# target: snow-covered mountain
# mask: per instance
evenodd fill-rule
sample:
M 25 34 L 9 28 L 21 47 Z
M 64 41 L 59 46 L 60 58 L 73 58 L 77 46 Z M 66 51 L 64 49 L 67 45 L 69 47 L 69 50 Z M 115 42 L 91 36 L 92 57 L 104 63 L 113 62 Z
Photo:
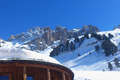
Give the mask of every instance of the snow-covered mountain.
M 90 26 L 84 26 L 82 29 L 78 28 L 71 30 L 67 30 L 66 28 L 58 27 L 54 30 L 52 30 L 48 27 L 44 28 L 37 27 L 37 28 L 30 29 L 30 30 L 21 34 L 15 35 L 13 37 L 13 35 L 7 40 L 9 41 L 0 40 L 0 52 L 5 51 L 7 51 L 12 54 L 13 53 L 21 52 L 25 53 L 27 52 L 31 53 L 29 58 L 33 57 L 31 58 L 37 57 L 39 60 L 39 56 L 36 56 L 39 54 L 45 55 L 46 56 L 50 56 L 57 60 L 58 62 L 71 69 L 72 69 L 75 74 L 75 80 L 92 80 L 92 78 L 90 79 L 89 77 L 85 79 L 84 76 L 79 75 L 85 72 L 82 71 L 86 71 L 87 74 L 86 75 L 91 73 L 88 71 L 93 71 L 93 73 L 96 74 L 94 71 L 112 71 L 120 71 L 120 66 L 119 62 L 120 58 L 120 29 L 118 28 L 115 29 L 110 31 L 104 31 L 100 32 L 95 26 L 88 25 Z M 22 56 L 26 55 L 30 55 L 28 54 L 22 54 Z M 34 56 L 34 54 L 38 54 L 37 55 Z
M 37 27 L 30 29 L 26 32 L 24 32 L 20 34 L 15 35 L 11 35 L 8 40 L 9 41 L 10 41 L 14 43 L 18 43 L 24 45 L 28 45 L 30 50 L 36 51 L 40 52 L 39 51 L 46 49 L 46 48 L 54 43 L 56 43 L 57 40 L 57 42 L 60 41 L 60 43 L 65 43 L 67 40 L 68 39 L 75 37 L 77 37 L 85 33 L 90 33 L 99 31 L 97 27 L 90 25 L 86 26 L 84 26 L 84 27 L 80 29 L 81 28 L 76 28 L 71 30 L 67 30 L 67 28 L 59 26 L 56 27 L 55 30 L 53 30 L 49 27 L 43 27 L 45 28 Z

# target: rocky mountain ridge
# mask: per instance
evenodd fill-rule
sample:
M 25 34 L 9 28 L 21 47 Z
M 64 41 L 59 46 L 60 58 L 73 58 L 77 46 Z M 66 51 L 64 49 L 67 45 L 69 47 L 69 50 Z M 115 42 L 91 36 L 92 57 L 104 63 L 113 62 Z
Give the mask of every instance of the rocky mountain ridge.
M 59 27 L 54 30 L 50 29 L 49 27 L 43 28 L 38 27 L 31 29 L 26 32 L 16 35 L 12 35 L 9 39 L 8 41 L 3 41 L 5 40 L 0 39 L 0 49 L 3 50 L 3 48 L 4 48 L 6 52 L 13 53 L 15 52 L 15 50 L 11 51 L 12 47 L 13 48 L 20 50 L 30 51 L 32 50 L 32 53 L 28 52 L 27 51 L 28 55 L 34 56 L 35 58 L 38 57 L 38 58 L 41 56 L 35 56 L 33 55 L 37 53 L 34 51 L 37 51 L 39 55 L 40 54 L 53 57 L 56 60 L 63 65 L 69 68 L 74 72 L 75 76 L 74 80 L 81 80 L 81 75 L 83 74 L 83 71 L 100 71 L 104 73 L 104 72 L 111 71 L 120 71 L 120 28 L 118 27 L 113 30 L 109 31 L 100 31 L 96 28 L 94 27 L 90 27 L 90 24 L 89 27 L 77 28 L 70 30 L 65 29 L 67 28 Z M 85 77 L 88 76 L 88 72 L 87 74 L 85 73 L 86 75 L 82 80 L 85 80 L 90 78 Z M 19 54 L 20 56 L 22 52 L 19 52 Z M 45 58 L 47 57 L 43 57 L 43 59 Z M 7 46 L 7 50 L 6 48 Z
M 51 47 L 51 49 L 53 49 L 51 53 L 50 52 L 50 56 L 56 56 L 62 53 L 67 52 L 71 52 L 75 50 L 81 46 L 81 44 L 85 41 L 83 40 L 94 38 L 98 40 L 92 44 L 96 44 L 97 42 L 101 42 L 102 45 L 96 45 L 95 48 L 97 51 L 101 46 L 103 50 L 104 48 L 104 50 L 106 54 L 106 56 L 109 56 L 111 52 L 113 54 L 118 50 L 116 45 L 114 44 L 114 40 L 113 42 L 111 41 L 113 37 L 114 38 L 117 34 L 118 33 L 113 34 L 112 35 L 110 31 L 109 30 L 107 34 L 107 32 L 99 32 L 99 29 L 95 26 L 90 25 L 86 25 L 81 28 L 75 28 L 71 30 L 67 30 L 67 28 L 61 26 L 57 26 L 53 31 L 50 27 L 43 27 L 45 28 L 37 27 L 30 29 L 26 32 L 20 33 L 22 34 L 15 35 L 11 35 L 9 39 L 7 40 L 13 43 L 14 44 L 20 44 L 19 48 L 23 48 L 38 52 L 43 51 L 48 48 Z M 113 32 L 118 29 L 120 28 L 118 27 L 116 27 Z M 119 33 L 118 36 L 120 36 Z M 102 33 L 102 35 L 100 34 Z M 107 46 L 109 47 L 106 47 Z
M 89 46 L 94 46 L 94 50 L 96 51 L 100 51 L 98 50 L 103 49 L 106 56 L 108 56 L 112 54 L 113 55 L 118 51 L 118 47 L 120 44 L 120 33 L 118 32 L 120 29 L 116 29 L 116 30 L 105 32 L 107 33 L 100 32 L 85 34 L 78 37 L 72 38 L 73 39 L 68 39 L 65 44 L 62 43 L 58 45 L 58 46 L 54 48 L 50 55 L 50 56 L 54 57 L 52 56 L 57 56 L 62 53 L 67 52 L 72 52 L 76 50 L 76 49 L 81 47 L 81 46 L 84 42 L 86 40 L 93 39 L 91 38 L 95 39 L 95 41 L 86 45 L 89 45 L 85 47 L 87 48 Z M 98 45 L 99 42 L 101 45 Z M 78 57 L 80 55 L 79 53 Z
M 63 44 L 67 42 L 68 39 L 74 38 L 84 34 L 94 33 L 99 31 L 99 29 L 95 26 L 89 25 L 85 25 L 87 26 L 83 26 L 82 28 L 77 28 L 70 30 L 67 29 L 67 28 L 60 26 L 55 26 L 57 27 L 53 30 L 49 27 L 43 27 L 45 28 L 37 27 L 30 29 L 26 32 L 20 33 L 22 34 L 15 35 L 11 35 L 8 40 L 9 41 L 16 43 L 19 43 L 23 45 L 27 45 L 29 46 L 31 50 L 35 50 L 40 51 L 45 49 L 49 46 L 53 44 L 54 42 L 59 41 L 61 42 L 59 43 L 63 43 Z

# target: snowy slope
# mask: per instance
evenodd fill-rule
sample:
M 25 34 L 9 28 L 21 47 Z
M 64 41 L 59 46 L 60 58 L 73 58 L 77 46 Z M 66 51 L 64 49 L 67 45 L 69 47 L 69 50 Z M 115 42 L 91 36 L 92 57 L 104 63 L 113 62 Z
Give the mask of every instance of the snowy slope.
M 75 51 L 71 52 L 69 52 L 61 53 L 60 55 L 53 57 L 55 58 L 66 66 L 70 68 L 73 68 L 79 70 L 101 70 L 106 69 L 107 65 L 107 62 L 111 60 L 112 58 L 110 57 L 106 57 L 104 53 L 102 48 L 100 48 L 100 50 L 96 52 L 95 50 L 95 46 L 97 45 L 101 46 L 101 42 L 95 39 L 95 38 L 91 38 L 89 39 L 85 39 L 84 41 L 79 48 L 78 47 Z M 116 29 L 113 31 L 101 32 L 97 33 L 103 35 L 104 33 L 107 37 L 110 32 L 111 34 L 115 36 L 111 39 L 115 45 L 116 44 L 119 48 L 120 38 L 120 29 Z M 120 55 L 117 55 L 118 58 Z M 114 58 L 115 57 L 117 56 L 112 57 Z
M 107 72 L 99 71 L 73 71 L 75 75 L 74 77 L 76 78 L 73 80 L 120 80 L 120 75 L 119 77 L 120 73 L 120 72 L 116 71 L 105 71 Z
M 20 48 L 19 46 L 18 48 L 18 45 L 20 46 L 20 44 L 17 44 L 15 45 L 14 43 L 14 45 L 10 42 L 3 41 L 5 42 L 3 43 L 1 43 L 0 52 L 0 60 L 12 60 L 16 59 L 25 60 L 35 60 L 49 62 L 53 63 L 60 64 L 59 62 L 51 57 L 48 56 L 48 52 L 49 53 L 51 49 L 49 47 L 48 51 L 47 49 L 43 52 L 44 51 L 40 51 L 43 53 L 39 53 L 32 51 Z M 45 53 L 47 54 L 42 54 Z M 1 42 L 3 42 L 2 40 Z
M 95 46 L 97 45 L 101 46 L 101 44 L 102 42 L 97 40 L 96 38 L 85 39 L 79 47 L 73 51 L 69 52 L 66 52 L 60 53 L 60 55 L 53 57 L 56 59 L 54 59 L 50 57 L 49 58 L 50 52 L 53 50 L 50 45 L 48 48 L 43 51 L 39 51 L 39 53 L 32 51 L 28 50 L 27 45 L 23 45 L 18 43 L 7 42 L 2 40 L 0 40 L 0 46 L 1 44 L 0 51 L 0 59 L 4 60 L 14 58 L 27 59 L 27 60 L 31 59 L 36 60 L 42 60 L 59 64 L 62 64 L 67 67 L 73 70 L 73 71 L 75 75 L 75 80 L 120 80 L 118 76 L 119 72 L 116 73 L 112 72 L 107 72 L 109 71 L 108 66 L 108 62 L 111 62 L 113 66 L 113 70 L 116 71 L 120 71 L 120 68 L 117 68 L 114 63 L 113 61 L 115 58 L 119 58 L 120 60 L 120 29 L 116 29 L 112 31 L 109 31 L 99 32 L 96 34 L 104 35 L 108 36 L 110 32 L 114 37 L 110 40 L 117 46 L 118 46 L 118 52 L 113 56 L 106 57 L 102 48 L 100 47 L 99 51 L 95 51 Z M 109 79 L 108 75 L 109 76 L 113 75 L 111 74 L 117 74 L 114 77 Z M 59 43 L 59 41 L 57 41 L 52 45 L 57 46 Z M 74 41 L 74 38 L 73 38 L 69 41 Z M 6 54 L 3 54 L 4 53 Z M 104 71 L 106 72 L 103 72 Z M 106 78 L 103 78 L 104 77 Z
M 81 46 L 74 51 L 73 52 L 69 52 L 61 53 L 60 55 L 53 57 L 55 58 L 67 67 L 71 68 L 73 71 L 75 75 L 75 80 L 120 80 L 119 73 L 120 75 L 120 72 L 109 72 L 108 66 L 108 62 L 111 62 L 113 67 L 113 71 L 120 71 L 120 68 L 117 68 L 115 65 L 113 60 L 116 58 L 119 58 L 120 60 L 120 53 L 119 55 L 120 51 L 120 29 L 116 29 L 112 31 L 99 32 L 96 34 L 104 35 L 108 36 L 109 33 L 113 35 L 114 36 L 111 40 L 117 47 L 118 45 L 118 52 L 113 56 L 106 57 L 104 53 L 102 48 L 101 47 L 99 51 L 95 51 L 95 45 L 97 45 L 101 46 L 101 42 L 96 40 L 95 38 L 85 39 Z M 79 54 L 81 55 L 78 55 Z M 106 72 L 103 72 L 104 71 Z
M 114 44 L 118 46 L 120 43 L 120 29 L 116 28 L 115 30 L 109 31 L 99 32 L 97 33 L 103 35 L 104 33 L 107 37 L 109 33 L 113 35 L 114 36 L 111 40 Z
M 97 65 L 99 63 L 103 63 L 103 62 L 105 58 L 104 54 L 103 54 L 102 50 L 98 52 L 100 53 L 99 54 L 95 52 L 95 50 L 94 46 L 98 44 L 100 45 L 100 44 L 99 42 L 93 45 L 89 45 L 92 44 L 94 42 L 96 42 L 96 39 L 94 38 L 90 38 L 92 39 L 86 39 L 80 47 L 73 52 L 66 53 L 62 53 L 61 55 L 55 57 L 55 58 L 66 66 L 70 68 L 73 68 L 79 70 L 101 70 L 101 68 L 98 68 L 94 65 Z M 79 53 L 81 56 L 78 56 Z

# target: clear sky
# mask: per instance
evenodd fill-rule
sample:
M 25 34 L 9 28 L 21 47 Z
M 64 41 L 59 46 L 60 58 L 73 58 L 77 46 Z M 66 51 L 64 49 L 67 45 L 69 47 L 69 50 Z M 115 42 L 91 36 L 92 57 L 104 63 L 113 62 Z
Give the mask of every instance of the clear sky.
M 55 25 L 62 25 L 67 27 L 70 29 L 76 27 L 81 27 L 84 25 L 92 24 L 93 25 L 97 26 L 102 30 L 109 30 L 113 29 L 113 26 L 116 25 L 120 24 L 120 0 L 0 0 L 0 37 L 5 39 L 12 34 L 16 34 L 27 31 L 27 29 L 28 29 L 35 26 L 51 26 L 53 29 Z

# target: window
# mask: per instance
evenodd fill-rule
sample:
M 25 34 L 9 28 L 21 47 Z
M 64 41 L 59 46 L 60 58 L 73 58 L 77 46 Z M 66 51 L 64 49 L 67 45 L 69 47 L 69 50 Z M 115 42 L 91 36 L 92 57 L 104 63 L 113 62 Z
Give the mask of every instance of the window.
M 27 80 L 33 80 L 33 77 L 31 76 L 27 76 Z
M 0 80 L 9 80 L 9 76 L 0 76 Z

